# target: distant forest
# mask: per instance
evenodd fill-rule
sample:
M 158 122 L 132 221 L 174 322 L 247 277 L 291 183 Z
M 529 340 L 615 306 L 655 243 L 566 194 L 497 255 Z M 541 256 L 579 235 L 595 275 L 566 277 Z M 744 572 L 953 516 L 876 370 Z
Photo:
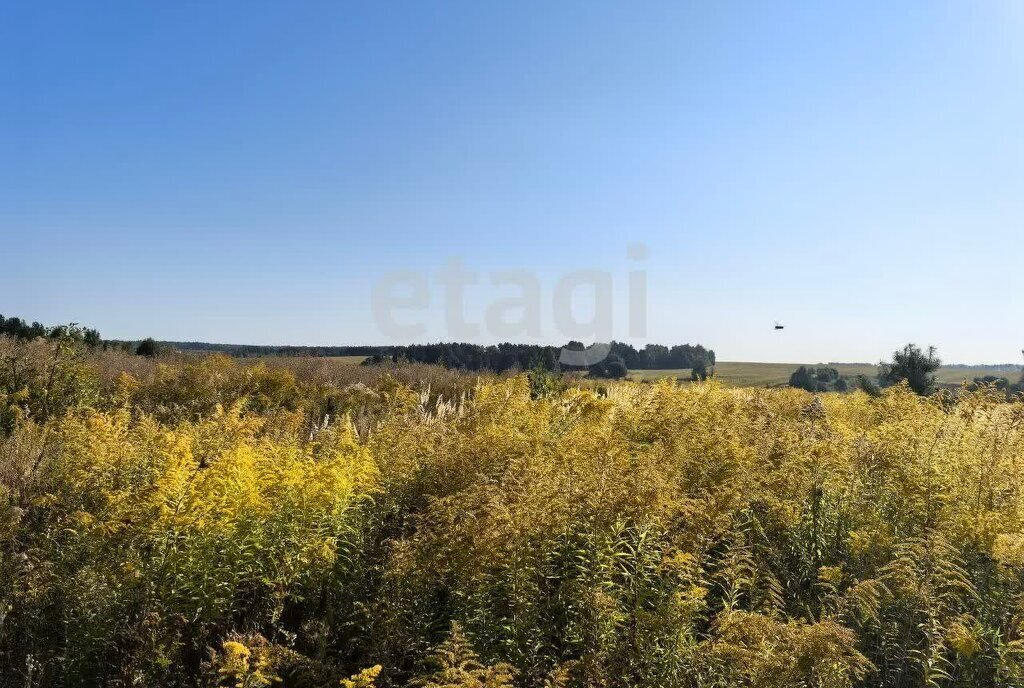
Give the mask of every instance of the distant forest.
M 561 347 L 507 343 L 488 345 L 464 343 L 442 343 L 395 346 L 322 346 L 316 347 L 288 346 L 228 345 L 193 342 L 162 342 L 164 346 L 185 351 L 216 351 L 239 357 L 278 356 L 328 357 L 337 356 L 367 356 L 367 364 L 406 361 L 442 365 L 452 369 L 506 371 L 512 369 L 528 369 L 538 367 L 553 369 L 557 367 Z M 714 351 L 703 346 L 686 344 L 670 346 L 649 344 L 639 350 L 629 344 L 612 341 L 609 359 L 620 360 L 626 369 L 674 369 L 700 367 L 713 368 L 716 359 Z M 566 346 L 572 349 L 583 349 L 580 342 L 569 342 Z
M 552 370 L 557 369 L 561 347 L 510 343 L 487 345 L 464 343 L 442 343 L 394 346 L 276 346 L 221 344 L 198 342 L 103 340 L 97 330 L 75 326 L 48 327 L 16 317 L 6 318 L 0 314 L 0 333 L 22 339 L 41 337 L 73 336 L 89 345 L 143 352 L 150 356 L 158 350 L 217 352 L 241 358 L 270 356 L 305 357 L 365 356 L 367 364 L 407 361 L 441 365 L 451 369 L 505 371 L 516 369 L 542 368 Z M 609 355 L 597 371 L 617 378 L 623 370 L 664 369 L 698 369 L 705 373 L 714 367 L 716 359 L 714 351 L 703 346 L 686 344 L 670 346 L 651 344 L 639 349 L 625 343 L 612 341 Z M 579 342 L 568 342 L 567 348 L 581 350 L 585 346 Z

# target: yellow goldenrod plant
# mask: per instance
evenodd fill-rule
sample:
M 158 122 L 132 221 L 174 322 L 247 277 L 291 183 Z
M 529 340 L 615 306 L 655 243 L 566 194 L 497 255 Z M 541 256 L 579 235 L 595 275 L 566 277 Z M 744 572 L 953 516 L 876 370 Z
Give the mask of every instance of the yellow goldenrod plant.
M 218 356 L 137 357 L 82 349 L 73 342 L 1 340 L 0 359 L 0 684 L 7 686 L 543 686 L 800 688 L 1024 686 L 1024 405 L 996 389 L 979 385 L 923 397 L 901 384 L 870 394 L 724 387 L 714 380 L 696 383 L 607 381 L 591 390 L 584 380 L 457 374 L 421 366 L 342 370 L 307 363 L 245 362 Z

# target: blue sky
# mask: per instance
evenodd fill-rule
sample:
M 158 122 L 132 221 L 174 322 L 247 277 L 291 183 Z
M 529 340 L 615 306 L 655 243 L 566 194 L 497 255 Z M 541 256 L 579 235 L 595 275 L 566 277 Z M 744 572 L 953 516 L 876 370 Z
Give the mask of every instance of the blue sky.
M 579 268 L 604 271 L 615 285 L 614 335 L 631 342 L 699 342 L 715 348 L 722 360 L 876 361 L 908 341 L 936 345 L 945 360 L 967 362 L 1016 361 L 1024 344 L 1022 245 L 1024 215 L 1024 6 L 1009 2 L 851 3 L 845 8 L 804 3 L 203 3 L 8 3 L 0 15 L 0 230 L 0 313 L 51 322 L 83 321 L 111 337 L 301 344 L 388 343 L 370 312 L 371 294 L 382 278 L 400 269 L 433 277 L 453 255 L 482 276 L 465 305 L 469 321 L 503 293 L 486 282 L 496 271 L 519 270 L 538 276 L 545 312 L 558 278 Z M 626 274 L 639 266 L 647 274 L 647 336 L 630 339 L 625 326 Z M 402 314 L 425 324 L 424 340 L 446 339 L 442 293 L 434 285 L 425 310 Z M 627 246 L 638 241 L 649 249 L 642 264 L 627 259 Z M 562 343 L 546 311 L 540 340 Z

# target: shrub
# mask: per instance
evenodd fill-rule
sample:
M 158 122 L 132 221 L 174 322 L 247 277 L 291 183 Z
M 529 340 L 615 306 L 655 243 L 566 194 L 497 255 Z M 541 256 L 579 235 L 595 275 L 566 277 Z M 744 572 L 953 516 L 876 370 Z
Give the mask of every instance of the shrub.
M 136 349 L 136 355 L 152 358 L 156 357 L 161 351 L 160 345 L 152 338 L 146 338 L 140 342 Z
M 809 392 L 816 393 L 832 391 L 844 392 L 849 390 L 849 386 L 845 379 L 841 376 L 837 369 L 829 367 L 813 367 L 801 366 L 790 376 L 789 386 L 799 388 Z
M 44 423 L 52 418 L 60 417 L 69 410 L 96 402 L 98 397 L 99 382 L 94 372 L 86 365 L 81 347 L 70 338 L 42 339 L 19 341 L 0 335 L 0 433 L 9 432 L 19 425 L 27 422 Z

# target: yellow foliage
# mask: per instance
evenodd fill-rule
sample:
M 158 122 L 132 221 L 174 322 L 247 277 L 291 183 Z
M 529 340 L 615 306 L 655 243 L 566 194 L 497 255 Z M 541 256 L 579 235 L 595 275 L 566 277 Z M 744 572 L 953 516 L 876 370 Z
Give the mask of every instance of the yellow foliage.
M 1014 685 L 1024 665 L 1024 411 L 984 391 L 924 399 L 899 386 L 872 398 L 864 393 L 812 395 L 798 390 L 725 389 L 714 381 L 694 385 L 610 383 L 602 394 L 571 387 L 535 394 L 527 375 L 479 382 L 466 398 L 442 399 L 383 375 L 376 385 L 336 388 L 338 417 L 309 417 L 324 393 L 280 369 L 213 356 L 153 370 L 149 377 L 120 376 L 101 404 L 79 406 L 35 424 L 31 403 L 14 392 L 6 397 L 0 497 L 0 655 L 26 667 L 43 656 L 55 685 L 176 684 L 176 667 L 209 656 L 212 680 L 234 685 L 314 685 L 528 686 L 837 686 Z
M 341 679 L 341 685 L 344 688 L 374 688 L 376 681 L 382 670 L 381 665 L 376 665 L 365 669 L 347 679 Z

